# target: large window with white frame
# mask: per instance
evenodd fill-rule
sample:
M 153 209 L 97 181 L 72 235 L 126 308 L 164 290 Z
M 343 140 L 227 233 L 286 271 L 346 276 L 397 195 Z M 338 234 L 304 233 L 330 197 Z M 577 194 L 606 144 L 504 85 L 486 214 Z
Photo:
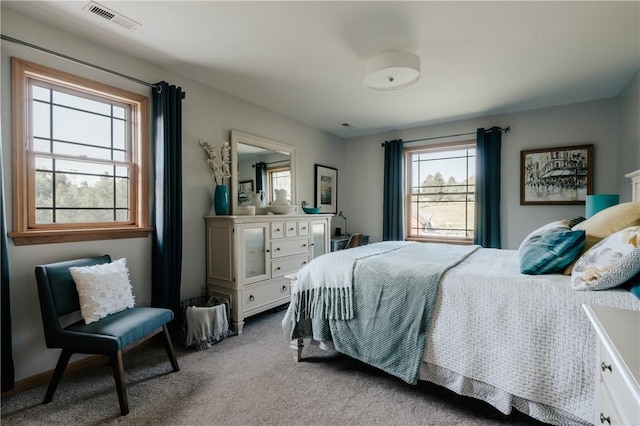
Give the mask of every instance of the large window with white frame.
M 405 219 L 407 239 L 414 240 L 470 243 L 473 239 L 475 212 L 475 140 L 454 143 L 405 148 L 405 175 L 406 188 Z
M 134 237 L 148 234 L 148 121 L 148 97 L 126 91 L 19 59 L 12 58 L 14 181 L 13 189 L 14 231 L 10 235 L 16 244 L 26 244 Z

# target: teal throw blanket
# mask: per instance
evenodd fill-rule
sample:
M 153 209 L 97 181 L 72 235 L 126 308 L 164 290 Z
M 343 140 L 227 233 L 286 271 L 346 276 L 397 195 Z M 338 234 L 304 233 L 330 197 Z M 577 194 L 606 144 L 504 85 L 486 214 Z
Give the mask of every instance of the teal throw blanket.
M 401 248 L 355 260 L 353 272 L 353 318 L 347 320 L 312 318 L 310 324 L 300 320 L 292 329 L 292 339 L 312 335 L 315 340 L 332 340 L 337 351 L 376 367 L 411 384 L 417 383 L 426 344 L 427 334 L 441 275 L 471 254 L 479 246 L 466 246 L 443 244 L 428 244 L 404 242 Z

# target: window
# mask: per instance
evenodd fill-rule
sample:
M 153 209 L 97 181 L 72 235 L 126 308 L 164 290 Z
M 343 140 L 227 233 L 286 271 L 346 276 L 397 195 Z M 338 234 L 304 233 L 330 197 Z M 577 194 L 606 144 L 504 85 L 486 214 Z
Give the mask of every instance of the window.
M 269 192 L 271 195 L 271 200 L 275 200 L 275 189 L 285 189 L 289 197 L 291 194 L 291 177 L 289 165 L 284 167 L 275 167 L 267 169 L 267 177 L 269 188 Z
M 17 245 L 146 236 L 150 229 L 148 225 L 148 150 L 147 145 L 148 101 L 146 97 L 18 59 L 12 58 L 13 132 L 13 197 L 14 231 L 9 234 Z
M 468 242 L 473 239 L 475 204 L 475 141 L 405 149 L 405 164 L 407 188 L 405 214 L 406 212 L 407 239 L 431 241 L 461 241 Z

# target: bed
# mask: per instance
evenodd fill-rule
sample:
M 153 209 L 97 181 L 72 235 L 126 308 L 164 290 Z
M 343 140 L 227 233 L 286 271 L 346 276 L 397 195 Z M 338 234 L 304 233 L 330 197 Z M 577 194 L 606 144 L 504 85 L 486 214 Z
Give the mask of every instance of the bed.
M 558 273 L 531 275 L 521 273 L 521 252 L 444 244 L 426 244 L 406 242 L 384 242 L 320 256 L 300 271 L 292 289 L 292 299 L 282 323 L 285 336 L 300 359 L 303 339 L 308 338 L 333 346 L 340 352 L 394 375 L 411 384 L 421 380 L 433 382 L 460 394 L 484 400 L 507 415 L 514 408 L 543 422 L 560 425 L 592 424 L 595 383 L 596 336 L 582 308 L 583 303 L 640 311 L 640 299 L 626 288 L 617 287 L 602 291 L 575 291 L 571 276 Z M 400 281 L 409 281 L 410 290 L 396 290 Z M 330 282 L 331 292 L 320 292 L 321 282 Z M 424 258 L 436 259 L 425 267 L 416 267 Z M 416 283 L 435 281 L 424 288 Z M 636 221 L 640 221 L 640 203 L 638 207 Z M 433 266 L 445 259 L 443 267 Z M 406 361 L 417 360 L 407 368 Z

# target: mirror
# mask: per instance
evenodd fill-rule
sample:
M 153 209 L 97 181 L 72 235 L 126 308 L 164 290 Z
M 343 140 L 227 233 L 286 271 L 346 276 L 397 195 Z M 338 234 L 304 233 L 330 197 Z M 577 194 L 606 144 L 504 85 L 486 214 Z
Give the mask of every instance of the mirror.
M 237 131 L 231 131 L 231 198 L 232 214 L 237 214 L 237 207 L 245 205 L 249 202 L 248 191 L 258 193 L 261 188 L 265 192 L 264 206 L 269 205 L 275 198 L 275 189 L 286 189 L 288 198 L 291 205 L 296 205 L 296 173 L 295 148 L 289 145 Z

